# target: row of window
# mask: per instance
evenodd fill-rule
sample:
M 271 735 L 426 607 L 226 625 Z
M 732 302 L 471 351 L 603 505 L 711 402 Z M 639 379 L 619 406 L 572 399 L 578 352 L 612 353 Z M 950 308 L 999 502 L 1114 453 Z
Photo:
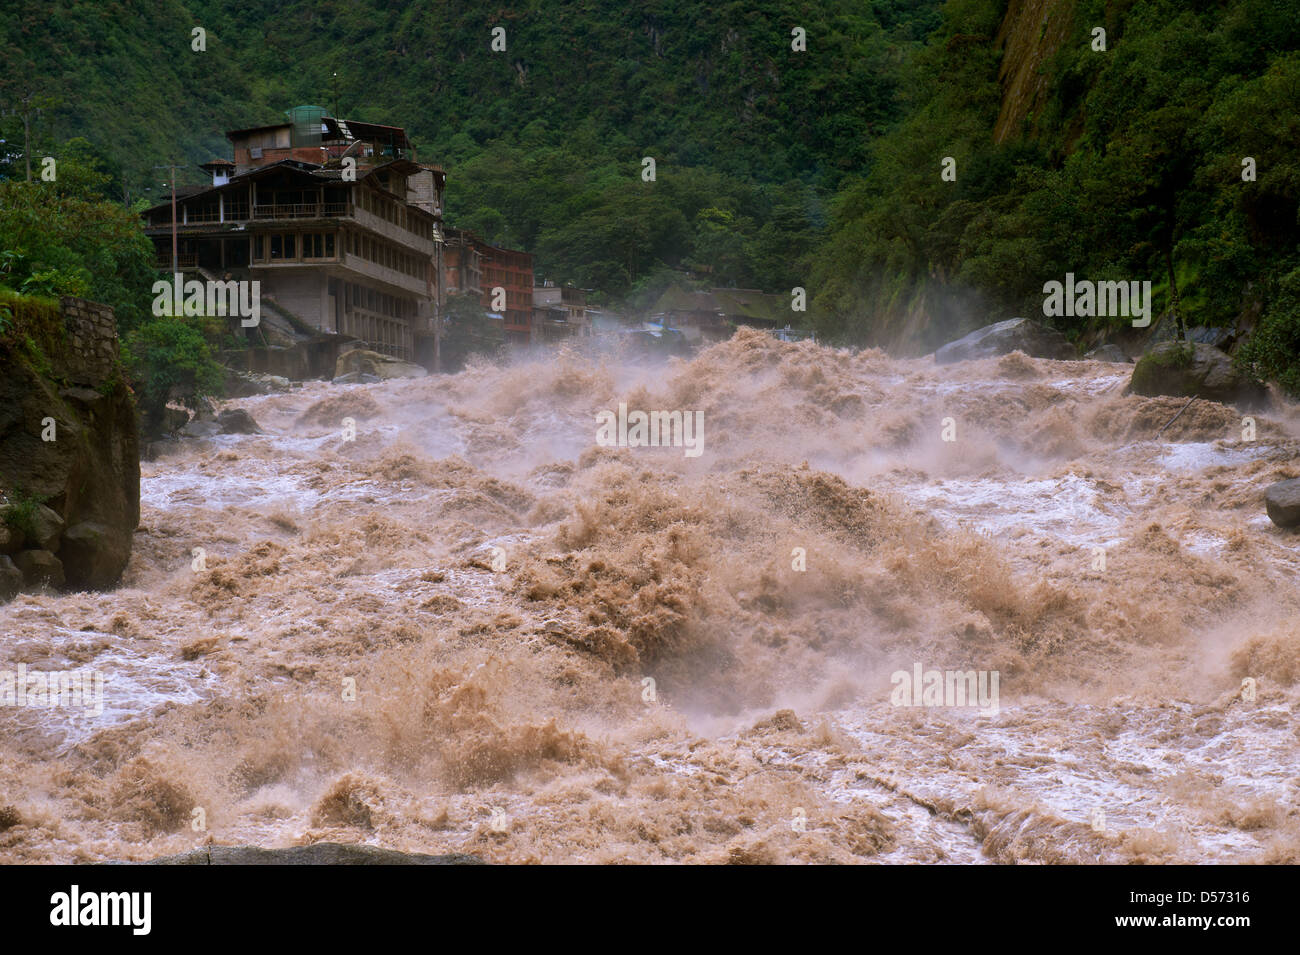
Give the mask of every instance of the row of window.
M 505 301 L 507 309 L 529 309 L 534 306 L 531 297 L 528 293 L 519 292 L 506 289 Z M 489 306 L 492 302 L 494 291 L 492 286 L 485 285 L 480 289 Z
M 427 271 L 427 260 L 422 257 L 408 254 L 395 245 L 369 236 L 348 231 L 346 235 L 347 251 L 364 259 L 396 270 L 416 279 L 425 279 Z
M 430 227 L 408 207 L 400 205 L 366 188 L 356 189 L 355 200 L 358 206 L 387 221 L 417 235 L 426 236 Z
M 335 233 L 273 233 L 253 235 L 253 261 L 285 261 L 298 259 L 300 245 L 302 260 L 335 258 Z
M 362 309 L 398 319 L 408 319 L 414 316 L 416 312 L 415 301 L 384 293 L 370 287 L 349 282 L 341 282 L 341 289 L 344 303 L 349 306 Z M 338 295 L 338 287 L 332 287 L 331 291 Z

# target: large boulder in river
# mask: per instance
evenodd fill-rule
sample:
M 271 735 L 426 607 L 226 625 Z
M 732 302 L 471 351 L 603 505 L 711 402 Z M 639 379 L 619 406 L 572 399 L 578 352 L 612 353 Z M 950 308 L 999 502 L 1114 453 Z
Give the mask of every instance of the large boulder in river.
M 938 349 L 933 356 L 937 364 L 945 364 L 968 360 L 996 357 L 1015 351 L 1020 351 L 1031 357 L 1065 360 L 1077 359 L 1077 351 L 1062 334 L 1040 323 L 1023 318 L 1015 318 L 981 328 Z
M 340 355 L 337 360 L 334 378 L 338 378 L 352 373 L 373 375 L 382 380 L 397 378 L 425 378 L 429 373 L 422 367 L 378 352 L 362 349 L 354 349 Z
M 223 411 L 216 417 L 222 433 L 227 434 L 262 434 L 261 430 L 251 415 L 243 409 L 228 409 Z
M 1292 479 L 1275 483 L 1265 490 L 1266 511 L 1273 523 L 1281 527 L 1300 527 L 1300 479 Z
M 1137 361 L 1129 387 L 1133 393 L 1145 396 L 1199 397 L 1204 399 L 1251 409 L 1267 405 L 1267 391 L 1261 383 L 1252 380 L 1235 368 L 1231 357 L 1217 348 L 1203 343 L 1183 343 L 1174 341 L 1158 343 Z

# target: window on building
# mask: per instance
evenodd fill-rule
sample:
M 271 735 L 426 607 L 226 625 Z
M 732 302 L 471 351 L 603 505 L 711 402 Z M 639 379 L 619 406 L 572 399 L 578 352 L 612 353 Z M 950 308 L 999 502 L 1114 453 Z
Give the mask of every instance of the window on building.
M 292 259 L 297 257 L 296 244 L 296 235 L 291 233 L 284 236 L 284 255 L 286 259 Z
M 333 258 L 335 255 L 335 236 L 333 233 L 329 233 L 324 236 L 325 243 L 324 254 L 327 258 Z
M 277 260 L 282 259 L 284 255 L 282 237 L 279 233 L 270 235 L 270 260 Z

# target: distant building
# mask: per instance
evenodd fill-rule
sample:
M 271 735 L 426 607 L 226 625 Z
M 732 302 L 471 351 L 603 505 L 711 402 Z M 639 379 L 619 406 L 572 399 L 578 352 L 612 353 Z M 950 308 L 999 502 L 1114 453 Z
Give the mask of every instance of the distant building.
M 586 311 L 586 316 L 592 335 L 618 334 L 622 332 L 628 327 L 628 319 L 618 313 L 587 306 Z
M 695 291 L 673 286 L 664 292 L 651 310 L 651 321 L 681 332 L 690 342 L 715 341 L 729 338 L 737 326 L 751 326 L 775 333 L 791 325 L 802 313 L 791 312 L 789 295 L 765 293 L 756 290 L 719 288 Z
M 227 132 L 235 158 L 212 160 L 201 167 L 212 176 L 212 186 L 178 193 L 176 205 L 177 268 L 213 278 L 255 279 L 261 281 L 262 301 L 294 326 L 359 340 L 364 346 L 407 360 L 431 361 L 436 354 L 437 314 L 441 298 L 442 202 L 446 175 L 440 167 L 416 162 L 404 129 L 332 118 L 317 107 L 299 107 L 288 112 L 288 122 Z M 155 244 L 159 268 L 172 268 L 172 208 L 169 200 L 144 211 L 145 231 Z
M 472 237 L 482 262 L 481 293 L 483 306 L 492 314 L 501 316 L 507 345 L 529 345 L 541 340 L 533 321 L 533 256 L 529 253 L 492 246 Z M 504 309 L 497 308 L 497 288 L 504 289 Z
M 445 245 L 443 255 L 443 275 L 442 288 L 446 294 L 470 294 L 482 296 L 482 255 L 479 242 L 473 234 L 453 227 L 445 229 Z
M 558 286 L 549 283 L 533 288 L 534 322 L 539 328 L 542 341 L 576 337 L 586 337 L 591 335 L 591 326 L 587 316 L 586 291 L 568 286 Z

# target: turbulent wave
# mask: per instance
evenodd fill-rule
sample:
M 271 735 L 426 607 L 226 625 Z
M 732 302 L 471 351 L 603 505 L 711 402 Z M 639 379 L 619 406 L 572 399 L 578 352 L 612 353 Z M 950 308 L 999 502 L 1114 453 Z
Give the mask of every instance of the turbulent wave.
M 4 668 L 100 668 L 106 676 L 106 714 L 94 720 L 57 710 L 0 708 L 0 861 L 33 862 L 155 857 L 205 842 L 290 845 L 330 838 L 425 852 L 473 851 L 495 861 L 871 862 L 1299 861 L 1300 542 L 1263 517 L 1262 487 L 1300 473 L 1295 410 L 1279 401 L 1246 442 L 1237 410 L 1200 401 L 1158 435 L 1184 402 L 1125 395 L 1126 366 L 1007 357 L 952 366 L 796 344 L 745 331 L 691 359 L 653 367 L 574 351 L 447 376 L 351 387 L 312 383 L 288 394 L 238 400 L 267 433 L 191 442 L 144 465 L 141 526 L 123 587 L 109 594 L 25 595 L 0 608 Z M 704 454 L 689 458 L 680 447 L 599 447 L 595 413 L 628 408 L 703 411 Z M 915 667 L 999 673 L 999 709 L 893 706 L 891 674 Z

